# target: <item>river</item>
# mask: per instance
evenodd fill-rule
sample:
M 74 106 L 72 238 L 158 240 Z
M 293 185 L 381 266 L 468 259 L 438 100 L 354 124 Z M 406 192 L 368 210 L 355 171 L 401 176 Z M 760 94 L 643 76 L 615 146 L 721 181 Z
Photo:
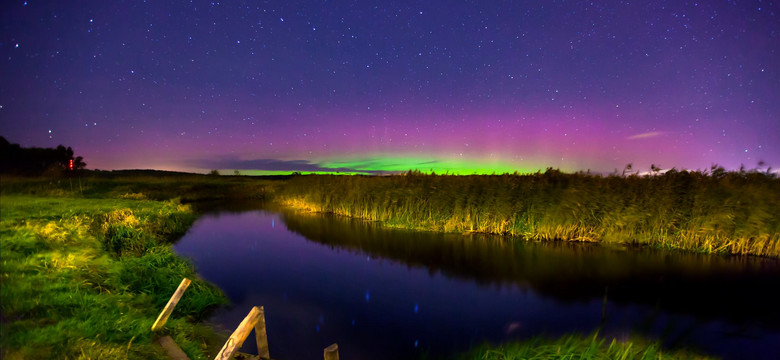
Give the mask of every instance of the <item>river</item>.
M 421 357 L 447 357 L 485 342 L 495 343 L 539 335 L 555 336 L 573 332 L 588 334 L 599 329 L 600 334 L 622 338 L 634 334 L 663 341 L 666 346 L 692 348 L 729 359 L 780 359 L 780 294 L 780 262 L 772 259 L 717 256 L 589 244 L 537 243 L 495 236 L 429 233 L 380 228 L 376 224 L 329 215 L 280 210 L 247 210 L 217 211 L 203 215 L 174 247 L 175 251 L 193 261 L 200 276 L 221 288 L 231 301 L 231 306 L 217 310 L 208 321 L 230 333 L 254 305 L 264 306 L 271 357 L 282 359 L 321 358 L 323 348 L 338 342 L 341 359 L 404 359 Z M 251 335 L 244 350 L 253 353 L 254 339 Z

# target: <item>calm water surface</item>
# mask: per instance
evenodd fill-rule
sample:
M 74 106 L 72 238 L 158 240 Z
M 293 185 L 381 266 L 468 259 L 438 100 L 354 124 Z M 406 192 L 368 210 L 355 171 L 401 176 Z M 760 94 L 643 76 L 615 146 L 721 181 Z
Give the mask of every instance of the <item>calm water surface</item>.
M 270 353 L 276 359 L 321 358 L 323 348 L 336 341 L 342 359 L 398 359 L 449 356 L 486 341 L 494 343 L 542 334 L 554 336 L 570 332 L 589 333 L 600 328 L 602 334 L 621 336 L 637 334 L 663 340 L 667 346 L 683 346 L 734 359 L 780 359 L 780 295 L 780 265 L 777 260 L 699 255 L 559 243 L 538 244 L 486 236 L 442 234 L 381 229 L 371 223 L 324 215 L 257 210 L 213 213 L 201 217 L 175 247 L 176 252 L 192 259 L 200 275 L 223 289 L 233 304 L 216 312 L 210 321 L 231 332 L 255 304 L 265 306 Z M 253 335 L 245 345 L 245 351 L 254 353 Z

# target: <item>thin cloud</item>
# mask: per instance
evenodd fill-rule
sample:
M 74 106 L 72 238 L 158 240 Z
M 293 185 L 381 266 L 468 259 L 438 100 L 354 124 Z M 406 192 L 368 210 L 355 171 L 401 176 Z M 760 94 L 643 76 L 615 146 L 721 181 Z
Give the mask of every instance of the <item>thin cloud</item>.
M 666 132 L 658 131 L 653 131 L 651 132 L 647 132 L 634 135 L 627 137 L 628 140 L 632 140 L 641 139 L 651 138 L 663 135 Z

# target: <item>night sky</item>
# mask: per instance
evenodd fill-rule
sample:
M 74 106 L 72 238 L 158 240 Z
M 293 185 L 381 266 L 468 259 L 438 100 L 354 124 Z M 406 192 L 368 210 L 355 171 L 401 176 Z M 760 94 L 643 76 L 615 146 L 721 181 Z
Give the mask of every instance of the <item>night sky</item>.
M 773 1 L 394 1 L 2 1 L 2 34 L 0 46 L 0 135 L 25 147 L 71 146 L 92 169 L 146 168 L 205 172 L 211 169 L 389 171 L 415 169 L 454 173 L 527 172 L 554 166 L 565 171 L 588 170 L 607 173 L 630 164 L 647 171 L 652 163 L 662 168 L 706 169 L 716 163 L 729 169 L 780 166 L 780 7 Z

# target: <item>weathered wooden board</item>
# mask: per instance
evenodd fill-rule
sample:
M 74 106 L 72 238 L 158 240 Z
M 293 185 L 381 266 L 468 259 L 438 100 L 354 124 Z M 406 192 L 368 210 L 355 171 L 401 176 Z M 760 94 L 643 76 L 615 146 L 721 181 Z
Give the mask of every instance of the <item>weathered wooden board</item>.
M 153 331 L 157 331 L 161 329 L 165 324 L 170 316 L 176 305 L 182 296 L 184 292 L 191 282 L 188 278 L 184 278 L 156 320 L 151 329 Z

